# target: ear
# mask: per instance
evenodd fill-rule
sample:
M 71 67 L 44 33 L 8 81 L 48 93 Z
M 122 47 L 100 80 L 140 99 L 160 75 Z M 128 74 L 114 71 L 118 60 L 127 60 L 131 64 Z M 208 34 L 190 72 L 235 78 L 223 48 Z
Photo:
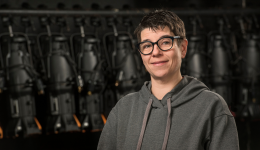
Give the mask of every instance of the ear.
M 181 44 L 181 57 L 184 58 L 185 58 L 187 52 L 188 40 L 186 39 L 184 39 Z

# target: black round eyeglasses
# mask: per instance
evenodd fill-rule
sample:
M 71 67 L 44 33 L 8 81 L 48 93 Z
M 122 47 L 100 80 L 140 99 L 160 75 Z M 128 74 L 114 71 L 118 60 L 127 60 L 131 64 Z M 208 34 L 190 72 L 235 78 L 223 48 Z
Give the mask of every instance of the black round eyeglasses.
M 165 51 L 166 51 L 172 48 L 174 40 L 175 39 L 179 39 L 183 37 L 179 36 L 174 36 L 172 37 L 164 37 L 160 38 L 157 42 L 145 41 L 137 44 L 136 46 L 139 51 L 144 55 L 148 55 L 151 54 L 154 48 L 154 44 L 158 44 L 156 45 L 158 46 L 160 50 Z

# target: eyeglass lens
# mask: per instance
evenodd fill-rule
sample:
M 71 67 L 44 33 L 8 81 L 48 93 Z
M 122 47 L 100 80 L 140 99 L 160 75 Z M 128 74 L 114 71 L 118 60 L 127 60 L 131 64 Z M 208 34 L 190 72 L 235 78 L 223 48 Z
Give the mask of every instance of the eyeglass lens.
M 159 40 L 157 46 L 158 44 L 158 47 L 162 50 L 170 50 L 168 49 L 172 48 L 173 42 L 172 38 L 169 38 L 165 37 L 167 38 L 163 38 Z M 140 51 L 144 54 L 147 54 L 151 53 L 154 47 L 152 43 L 147 41 L 148 42 L 141 43 L 139 49 L 140 47 Z

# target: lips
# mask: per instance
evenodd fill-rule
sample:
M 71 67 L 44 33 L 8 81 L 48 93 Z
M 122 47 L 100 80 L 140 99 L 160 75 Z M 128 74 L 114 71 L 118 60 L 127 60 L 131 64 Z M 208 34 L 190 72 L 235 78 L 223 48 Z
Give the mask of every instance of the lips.
M 169 61 L 158 61 L 150 63 L 156 66 L 160 66 L 166 63 L 167 62 Z

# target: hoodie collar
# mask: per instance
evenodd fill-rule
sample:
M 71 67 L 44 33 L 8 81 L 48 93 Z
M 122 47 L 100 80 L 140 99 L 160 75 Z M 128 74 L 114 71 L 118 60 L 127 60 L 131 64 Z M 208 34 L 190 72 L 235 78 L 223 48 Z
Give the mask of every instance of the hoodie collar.
M 167 107 L 167 99 L 170 98 L 171 98 L 171 105 L 172 107 L 176 107 L 182 104 L 191 100 L 204 90 L 208 90 L 208 88 L 206 85 L 199 81 L 195 78 L 188 76 L 183 76 L 183 79 L 169 92 L 165 95 L 161 101 L 161 102 L 152 94 L 150 90 L 151 86 L 151 81 L 146 81 L 140 91 L 141 98 L 144 102 L 148 104 L 150 98 L 151 99 L 153 100 L 152 107 L 159 108 Z

